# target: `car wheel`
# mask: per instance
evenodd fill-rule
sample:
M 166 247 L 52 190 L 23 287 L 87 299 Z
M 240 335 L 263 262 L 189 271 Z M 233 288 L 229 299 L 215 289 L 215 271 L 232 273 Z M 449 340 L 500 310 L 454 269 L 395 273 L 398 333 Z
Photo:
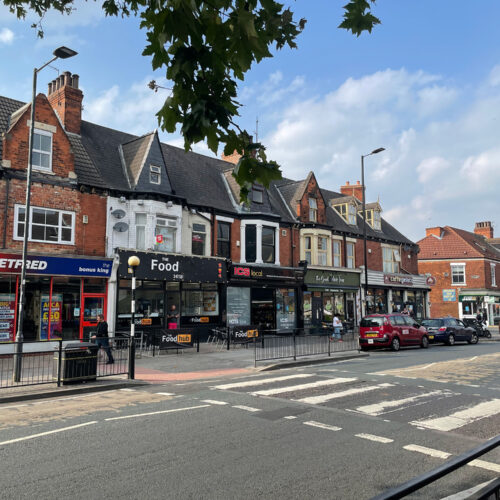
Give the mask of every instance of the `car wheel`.
M 455 338 L 453 334 L 449 334 L 447 341 L 447 343 L 449 346 L 453 346 L 455 343 Z
M 422 339 L 421 344 L 421 348 L 425 348 L 424 349 L 429 347 L 429 340 L 427 336 L 423 336 Z
M 470 344 L 477 344 L 478 342 L 478 337 L 476 333 L 472 334 L 470 339 L 467 342 Z
M 391 345 L 391 349 L 394 351 L 399 351 L 400 349 L 400 343 L 399 338 L 395 337 L 392 340 Z

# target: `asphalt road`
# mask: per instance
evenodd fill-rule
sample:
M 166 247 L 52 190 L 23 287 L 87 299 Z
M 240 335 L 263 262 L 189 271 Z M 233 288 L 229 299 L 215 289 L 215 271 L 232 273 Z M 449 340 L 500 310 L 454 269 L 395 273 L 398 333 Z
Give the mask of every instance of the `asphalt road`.
M 475 346 L 464 345 L 378 352 L 359 360 L 200 381 L 154 385 L 141 388 L 0 406 L 0 456 L 2 467 L 0 498 L 48 498 L 303 499 L 367 499 L 395 485 L 443 464 L 445 460 L 472 448 L 497 434 L 500 426 L 500 343 L 481 343 Z M 442 498 L 500 476 L 500 450 L 496 450 L 410 497 L 426 499 Z

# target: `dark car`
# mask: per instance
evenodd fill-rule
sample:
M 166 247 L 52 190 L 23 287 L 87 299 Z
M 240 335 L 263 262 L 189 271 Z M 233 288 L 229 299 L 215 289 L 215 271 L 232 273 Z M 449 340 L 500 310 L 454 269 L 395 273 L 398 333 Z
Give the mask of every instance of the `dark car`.
M 476 330 L 471 327 L 467 327 L 461 320 L 450 317 L 441 318 L 423 319 L 421 323 L 427 330 L 430 341 L 434 343 L 444 343 L 448 345 L 453 345 L 458 341 L 465 341 L 470 344 L 478 344 L 478 336 Z
M 373 314 L 365 317 L 361 320 L 359 341 L 361 350 L 366 350 L 379 347 L 390 347 L 393 351 L 398 351 L 401 346 L 421 346 L 423 349 L 428 347 L 429 341 L 426 329 L 422 327 L 409 316 L 400 314 Z

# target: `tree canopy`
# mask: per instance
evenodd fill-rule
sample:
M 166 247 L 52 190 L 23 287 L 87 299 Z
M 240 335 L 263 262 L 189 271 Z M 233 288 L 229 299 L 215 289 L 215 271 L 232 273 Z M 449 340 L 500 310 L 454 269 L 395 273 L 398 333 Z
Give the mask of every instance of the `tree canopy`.
M 294 19 L 294 13 L 285 5 L 274 0 L 103 0 L 102 7 L 107 16 L 140 16 L 141 28 L 146 30 L 147 44 L 142 54 L 151 57 L 153 70 L 163 69 L 172 88 L 162 107 L 157 113 L 159 128 L 170 133 L 180 129 L 186 151 L 195 143 L 205 141 L 210 149 L 217 155 L 221 146 L 227 156 L 237 151 L 241 156 L 233 174 L 241 188 L 241 200 L 246 202 L 252 183 L 259 183 L 267 187 L 270 181 L 281 178 L 280 165 L 267 159 L 264 145 L 253 141 L 251 134 L 240 128 L 237 122 L 241 105 L 237 99 L 237 86 L 254 64 L 273 56 L 272 51 L 286 47 L 297 48 L 297 38 L 306 27 L 306 19 Z M 18 18 L 24 19 L 29 10 L 35 12 L 41 20 L 33 26 L 43 38 L 42 19 L 50 8 L 71 16 L 74 10 L 73 0 L 2 0 Z M 357 36 L 365 31 L 370 32 L 380 21 L 370 12 L 375 0 L 349 0 L 345 6 L 343 20 L 338 27 L 350 31 Z M 156 92 L 161 87 L 153 80 L 149 86 Z

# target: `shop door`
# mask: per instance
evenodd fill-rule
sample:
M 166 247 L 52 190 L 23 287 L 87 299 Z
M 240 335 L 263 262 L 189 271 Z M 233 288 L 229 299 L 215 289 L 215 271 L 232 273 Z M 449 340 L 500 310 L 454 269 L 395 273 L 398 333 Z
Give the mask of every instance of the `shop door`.
M 313 294 L 312 301 L 312 328 L 321 328 L 323 319 L 323 303 L 322 298 L 320 292 L 317 297 L 316 294 Z
M 106 319 L 106 295 L 102 294 L 84 294 L 82 297 L 82 306 L 80 326 L 80 339 L 84 341 L 89 341 L 90 337 L 95 331 L 98 323 L 97 318 L 98 314 L 103 314 Z
M 275 312 L 274 293 L 273 289 L 268 289 L 260 288 L 258 289 L 252 289 L 251 302 L 251 318 L 252 324 L 258 325 L 259 330 L 272 330 L 276 329 L 275 317 L 276 313 Z

